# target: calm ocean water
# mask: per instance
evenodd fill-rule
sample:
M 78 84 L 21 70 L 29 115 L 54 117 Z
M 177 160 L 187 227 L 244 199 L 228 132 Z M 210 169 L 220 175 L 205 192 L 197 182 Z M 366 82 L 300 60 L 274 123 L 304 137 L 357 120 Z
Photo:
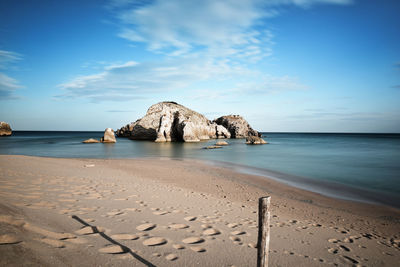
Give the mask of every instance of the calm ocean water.
M 102 132 L 39 132 L 15 131 L 12 136 L 0 138 L 0 154 L 28 155 L 52 157 L 111 158 L 166 157 L 177 159 L 198 159 L 205 160 L 213 164 L 226 166 L 242 172 L 268 176 L 292 185 L 331 196 L 353 200 L 377 202 L 393 206 L 400 207 L 400 134 L 353 134 L 287 133 L 264 133 L 264 138 L 271 144 L 260 146 L 246 146 L 243 139 L 229 139 L 230 146 L 215 150 L 206 150 L 201 148 L 215 143 L 215 140 L 197 143 L 157 143 L 146 141 L 134 141 L 119 137 L 116 144 L 81 144 L 83 140 L 90 138 L 98 138 L 102 137 Z

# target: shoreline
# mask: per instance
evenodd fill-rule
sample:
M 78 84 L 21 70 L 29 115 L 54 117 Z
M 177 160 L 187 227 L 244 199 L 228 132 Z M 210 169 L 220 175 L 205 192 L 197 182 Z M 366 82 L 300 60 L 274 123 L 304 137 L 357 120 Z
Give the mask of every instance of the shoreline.
M 222 161 L 200 160 L 205 162 L 210 165 L 215 166 L 219 166 L 225 168 L 233 168 L 236 172 L 263 177 L 267 179 L 273 180 L 286 185 L 292 187 L 302 190 L 320 194 L 327 197 L 340 200 L 344 200 L 361 203 L 380 205 L 400 209 L 400 197 L 388 192 L 369 190 L 363 188 L 359 188 L 349 185 L 345 185 L 341 183 L 332 181 L 318 180 L 306 177 L 298 176 L 262 168 Z M 198 159 L 189 159 L 193 161 Z
M 157 266 L 191 266 L 197 264 L 211 266 L 251 266 L 256 263 L 257 207 L 259 196 L 270 195 L 272 199 L 270 261 L 272 265 L 301 266 L 352 266 L 358 264 L 368 266 L 392 266 L 400 260 L 400 209 L 383 206 L 334 199 L 315 193 L 295 188 L 260 176 L 238 173 L 231 169 L 207 165 L 199 160 L 147 159 L 109 159 L 55 158 L 0 155 L 0 230 L 12 232 L 22 242 L 0 247 L 0 263 L 21 263 L 21 249 L 28 252 L 27 259 L 34 258 L 45 265 L 53 265 L 61 262 L 72 265 L 82 262 L 88 265 L 108 263 L 118 265 L 131 264 L 142 267 L 139 257 Z M 75 217 L 98 229 L 104 229 L 104 234 L 120 244 L 111 243 L 95 233 L 82 234 L 84 227 Z M 165 240 L 165 244 L 148 247 L 144 244 L 153 238 Z M 156 228 L 145 231 L 136 228 L 144 224 L 154 224 Z M 186 244 L 187 238 L 200 238 L 200 243 Z M 59 239 L 55 233 L 70 233 L 71 237 Z M 129 248 L 131 252 L 119 251 L 121 246 Z M 109 253 L 103 251 L 117 251 L 117 254 Z M 196 217 L 191 221 L 186 219 Z
M 329 198 L 353 202 L 384 206 L 393 208 L 400 209 L 400 197 L 390 192 L 385 192 L 374 190 L 368 190 L 364 188 L 359 188 L 349 185 L 345 185 L 341 183 L 332 181 L 316 180 L 311 178 L 294 175 L 248 165 L 244 165 L 231 162 L 219 161 L 197 158 L 184 158 L 164 156 L 156 157 L 152 156 L 144 157 L 142 156 L 129 158 L 123 157 L 119 158 L 115 157 L 109 158 L 66 157 L 56 157 L 29 155 L 18 155 L 0 154 L 0 156 L 21 156 L 47 158 L 63 159 L 108 160 L 171 160 L 204 163 L 210 166 L 232 169 L 239 173 L 257 176 L 280 183 L 287 186 L 321 195 Z
M 364 152 L 362 138 L 355 143 L 357 153 L 354 158 L 354 169 L 351 164 L 352 160 L 340 142 L 350 145 L 346 140 L 339 139 L 339 144 L 331 144 L 333 140 L 329 139 L 330 149 L 334 149 L 332 154 L 343 153 L 348 156 L 344 160 L 336 156 L 331 158 L 323 151 L 331 151 L 325 148 L 321 151 L 327 141 L 323 138 L 317 139 L 317 151 L 323 155 L 320 160 L 313 159 L 313 138 L 308 134 L 298 140 L 293 135 L 285 136 L 273 136 L 273 133 L 267 134 L 271 139 L 276 138 L 275 142 L 265 148 L 239 146 L 240 141 L 232 139 L 232 145 L 219 151 L 205 152 L 200 148 L 216 141 L 201 142 L 197 144 L 156 144 L 147 141 L 141 142 L 135 142 L 122 137 L 119 143 L 112 145 L 82 145 L 81 141 L 90 137 L 80 133 L 59 137 L 48 132 L 42 132 L 45 136 L 41 139 L 34 139 L 42 135 L 27 135 L 21 140 L 14 139 L 11 143 L 3 142 L 0 147 L 4 154 L 16 154 L 47 157 L 68 158 L 102 158 L 106 157 L 120 159 L 144 157 L 148 158 L 169 157 L 187 158 L 204 160 L 214 164 L 212 160 L 224 160 L 216 164 L 229 167 L 234 167 L 237 171 L 264 176 L 303 189 L 340 199 L 371 203 L 376 203 L 400 208 L 400 193 L 398 183 L 398 168 L 399 160 L 395 160 L 398 152 L 389 157 L 394 152 L 385 150 L 385 143 L 378 138 L 380 146 L 374 145 L 373 148 L 376 153 L 386 153 L 384 158 L 380 159 Z M 304 154 L 305 158 L 297 156 L 296 152 Z M 26 140 L 28 147 L 23 145 Z M 296 144 L 304 145 L 297 148 Z

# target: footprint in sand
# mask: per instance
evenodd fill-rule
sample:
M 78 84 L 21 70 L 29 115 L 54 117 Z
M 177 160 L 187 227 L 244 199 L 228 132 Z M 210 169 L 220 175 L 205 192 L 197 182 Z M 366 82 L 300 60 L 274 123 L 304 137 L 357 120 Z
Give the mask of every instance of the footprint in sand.
M 248 247 L 253 248 L 257 248 L 257 245 L 254 243 L 248 243 Z
M 157 211 L 152 213 L 155 215 L 165 215 L 169 213 L 168 211 Z
M 6 244 L 16 244 L 21 242 L 23 240 L 18 239 L 17 236 L 9 234 L 4 234 L 6 235 L 0 235 L 0 243 L 1 245 Z
M 120 246 L 118 245 L 110 245 L 99 249 L 98 251 L 101 253 L 110 254 L 119 254 L 127 252 Z
M 174 254 L 169 254 L 164 258 L 170 261 L 174 261 L 174 260 L 178 259 L 178 256 Z
M 352 264 L 356 264 L 360 263 L 356 260 L 350 257 L 346 256 L 341 256 L 344 260 L 345 258 L 345 261 L 351 262 Z
M 234 231 L 230 233 L 232 234 L 230 235 L 242 235 L 247 233 L 244 231 Z
M 143 245 L 150 246 L 154 246 L 163 245 L 167 243 L 167 240 L 165 238 L 159 237 L 152 237 L 148 239 L 146 239 L 143 243 Z
M 206 249 L 202 247 L 190 247 L 190 249 L 196 252 L 203 253 L 201 252 L 206 252 Z
M 5 215 L 0 215 L 0 222 L 1 222 L 16 226 L 21 226 L 25 224 L 25 222 L 24 221 L 20 219 L 16 219 L 11 216 Z
M 128 211 L 141 212 L 141 210 L 136 208 L 126 208 L 123 210 Z
M 124 212 L 120 211 L 111 211 L 113 212 L 108 212 L 107 215 L 110 216 L 115 216 L 124 214 Z
M 116 235 L 111 235 L 112 240 L 113 239 L 120 240 L 136 240 L 140 237 L 139 236 L 132 234 L 114 234 Z
M 187 216 L 189 217 L 185 217 L 184 220 L 189 221 L 193 221 L 197 219 L 197 217 L 193 216 Z
M 219 230 L 211 228 L 208 229 L 204 231 L 203 232 L 202 234 L 206 236 L 208 236 L 219 235 L 221 232 Z
M 241 239 L 238 237 L 231 236 L 230 239 L 235 242 L 241 242 Z
M 76 236 L 72 234 L 68 233 L 59 233 L 46 230 L 26 223 L 23 227 L 28 230 L 42 235 L 48 237 L 55 239 L 62 240 L 67 239 L 76 238 Z
M 168 226 L 172 229 L 182 229 L 189 228 L 189 226 L 185 224 L 172 224 Z
M 183 239 L 182 242 L 186 244 L 195 244 L 204 242 L 204 239 L 199 237 L 188 237 L 190 238 Z
M 148 223 L 144 224 L 143 224 L 136 227 L 137 230 L 142 231 L 149 231 L 155 228 L 156 226 L 156 224 Z
M 329 248 L 328 251 L 329 252 L 333 254 L 337 254 L 338 253 L 338 249 L 334 248 Z
M 102 232 L 106 231 L 105 230 L 104 228 L 100 227 L 84 226 L 86 227 L 84 227 L 79 230 L 78 230 L 74 232 L 80 235 L 88 235 L 97 233 Z
M 351 250 L 347 247 L 343 245 L 340 245 L 339 247 L 344 250 L 348 252 Z
M 227 226 L 230 228 L 235 228 L 239 226 L 239 224 L 235 223 L 229 223 Z

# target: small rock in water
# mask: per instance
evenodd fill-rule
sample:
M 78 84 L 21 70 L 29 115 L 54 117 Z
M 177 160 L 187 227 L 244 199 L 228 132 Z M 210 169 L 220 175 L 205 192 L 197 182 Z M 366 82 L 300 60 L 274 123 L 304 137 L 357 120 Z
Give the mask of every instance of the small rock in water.
M 85 140 L 81 143 L 87 143 L 85 144 L 94 143 L 100 143 L 100 141 L 92 138 Z
M 216 142 L 215 146 L 225 146 L 230 145 L 225 141 L 220 141 Z

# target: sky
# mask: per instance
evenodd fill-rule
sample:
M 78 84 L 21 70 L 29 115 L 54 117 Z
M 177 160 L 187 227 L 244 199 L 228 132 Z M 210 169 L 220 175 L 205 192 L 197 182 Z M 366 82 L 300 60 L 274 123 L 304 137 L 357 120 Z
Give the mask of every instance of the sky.
M 175 101 L 203 114 L 211 120 L 223 115 L 241 114 L 256 130 L 268 132 L 387 132 L 400 133 L 400 0 L 223 0 L 150 0 L 116 0 L 102 1 L 94 0 L 68 1 L 46 0 L 1 0 L 0 5 L 0 121 L 7 121 L 14 130 L 103 130 L 108 127 L 116 129 L 143 116 L 151 105 L 163 101 Z

